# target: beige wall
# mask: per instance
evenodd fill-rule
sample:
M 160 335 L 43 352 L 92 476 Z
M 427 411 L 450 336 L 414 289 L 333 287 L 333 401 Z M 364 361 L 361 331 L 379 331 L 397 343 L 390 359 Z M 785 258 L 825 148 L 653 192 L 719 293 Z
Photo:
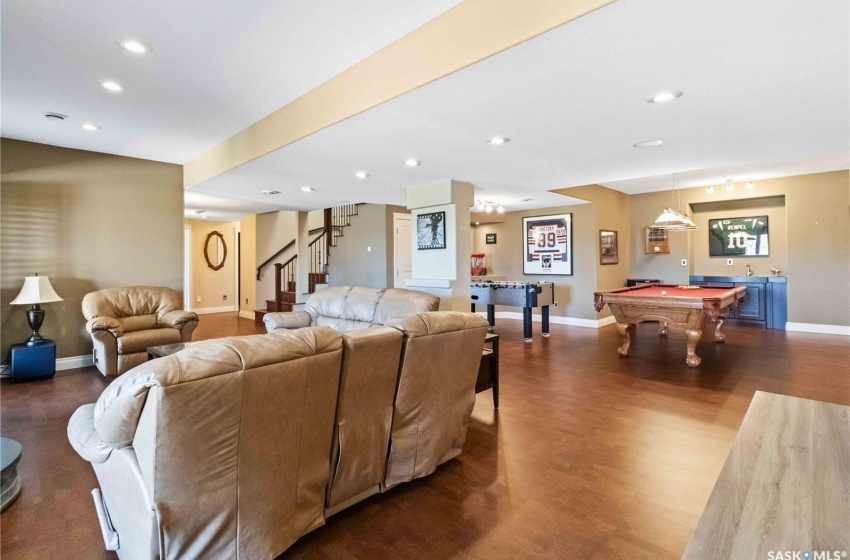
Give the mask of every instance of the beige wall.
M 190 300 L 193 311 L 199 309 L 229 307 L 236 310 L 236 281 L 235 277 L 237 257 L 236 242 L 236 233 L 239 229 L 240 222 L 223 222 L 203 220 L 186 220 L 185 223 L 192 229 L 192 271 Z M 204 256 L 204 245 L 209 234 L 214 231 L 221 233 L 224 238 L 227 249 L 227 253 L 223 267 L 217 270 L 210 269 Z
M 2 177 L 2 206 L 0 212 L 0 339 L 3 362 L 7 361 L 10 344 L 24 342 L 29 333 L 25 315 L 28 306 L 12 306 L 8 303 L 17 295 L 25 276 L 37 273 L 49 276 L 52 284 L 64 301 L 44 305 L 47 314 L 41 334 L 57 342 L 57 357 L 90 355 L 92 347 L 81 311 L 81 300 L 86 293 L 103 288 L 136 285 L 159 285 L 183 292 L 183 199 L 182 166 L 5 139 L 0 142 Z
M 482 252 L 486 254 L 489 275 L 505 276 L 508 281 L 525 281 L 529 282 L 550 281 L 554 283 L 555 298 L 559 303 L 559 309 L 550 308 L 551 315 L 595 320 L 598 316 L 593 306 L 593 293 L 597 287 L 598 241 L 597 212 L 594 204 L 582 204 L 518 212 L 505 212 L 503 223 L 474 225 L 474 252 Z M 523 240 L 522 217 L 555 214 L 572 213 L 574 272 L 572 276 L 562 276 L 522 275 Z M 485 233 L 497 233 L 497 245 L 485 245 Z M 515 308 L 497 306 L 497 311 L 520 311 Z
M 770 239 L 774 254 L 767 258 L 736 259 L 734 267 L 725 267 L 707 256 L 707 228 L 686 232 L 671 232 L 671 255 L 644 254 L 643 228 L 653 222 L 663 207 L 670 205 L 671 195 L 669 191 L 631 196 L 632 266 L 632 277 L 657 278 L 673 283 L 686 283 L 690 274 L 699 275 L 722 271 L 724 275 L 745 273 L 744 262 L 750 262 L 756 275 L 768 275 L 771 266 L 779 267 L 788 278 L 788 321 L 793 322 L 838 325 L 850 325 L 850 173 L 846 171 L 831 172 L 756 181 L 754 190 L 745 190 L 740 182 L 733 193 L 717 188 L 714 194 L 708 194 L 705 188 L 682 189 L 680 193 L 682 208 L 709 208 L 713 214 L 716 207 L 701 205 L 725 200 L 733 214 L 740 215 L 740 211 L 770 211 L 776 219 L 770 218 Z M 784 197 L 784 224 L 781 209 L 757 199 Z M 681 259 L 688 259 L 688 267 L 679 266 Z M 702 211 L 694 214 L 698 220 L 703 220 Z M 783 245 L 787 248 L 784 255 L 779 252 Z
M 393 221 L 393 212 L 404 213 L 408 212 L 405 208 L 390 205 L 360 204 L 358 208 L 358 214 L 351 217 L 351 225 L 344 228 L 342 237 L 337 239 L 337 246 L 330 248 L 329 283 L 332 287 L 346 285 L 385 288 L 393 286 L 394 248 Z

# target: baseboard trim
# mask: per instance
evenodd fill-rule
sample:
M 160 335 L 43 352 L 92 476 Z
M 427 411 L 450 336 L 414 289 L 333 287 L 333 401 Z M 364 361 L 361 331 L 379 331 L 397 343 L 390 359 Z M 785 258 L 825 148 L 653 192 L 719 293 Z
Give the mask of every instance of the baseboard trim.
M 850 326 L 823 324 L 800 323 L 794 322 L 786 322 L 785 330 L 790 331 L 804 332 L 822 334 L 828 334 L 850 336 Z
M 597 329 L 612 323 L 616 322 L 613 316 L 606 317 L 602 319 L 596 320 L 568 317 L 550 315 L 550 324 L 558 324 Z M 495 319 L 500 319 L 523 320 L 523 314 L 519 312 L 495 312 Z M 542 316 L 539 314 L 532 314 L 532 322 L 542 322 Z M 486 318 L 486 312 L 478 312 L 476 313 Z
M 239 317 L 251 320 L 254 320 L 255 316 L 254 317 L 254 312 L 250 311 L 239 310 Z
M 219 307 L 194 308 L 190 311 L 200 315 L 205 314 L 209 314 L 233 312 L 238 310 L 233 306 L 221 306 Z
M 76 369 L 86 367 L 94 366 L 92 355 L 83 355 L 81 356 L 75 356 L 56 359 L 56 371 L 61 371 L 71 369 Z

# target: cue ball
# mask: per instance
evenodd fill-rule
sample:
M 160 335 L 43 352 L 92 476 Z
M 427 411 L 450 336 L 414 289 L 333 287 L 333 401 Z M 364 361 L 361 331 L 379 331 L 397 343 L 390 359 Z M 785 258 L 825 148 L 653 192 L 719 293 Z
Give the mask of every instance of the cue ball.
M 666 296 L 667 295 L 667 291 L 666 290 L 662 290 L 661 293 L 662 296 Z

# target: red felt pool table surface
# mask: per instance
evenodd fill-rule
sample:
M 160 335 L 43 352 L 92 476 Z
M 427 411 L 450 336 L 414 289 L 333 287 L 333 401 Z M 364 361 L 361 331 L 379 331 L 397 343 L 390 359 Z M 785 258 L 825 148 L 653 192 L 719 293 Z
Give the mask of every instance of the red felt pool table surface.
M 653 284 L 651 285 L 639 286 L 631 288 L 630 290 L 615 291 L 613 292 L 620 296 L 649 297 L 686 298 L 693 299 L 721 298 L 734 288 L 712 287 L 700 287 L 697 289 L 682 289 L 675 285 L 663 285 Z M 662 291 L 666 291 L 666 295 L 662 295 Z

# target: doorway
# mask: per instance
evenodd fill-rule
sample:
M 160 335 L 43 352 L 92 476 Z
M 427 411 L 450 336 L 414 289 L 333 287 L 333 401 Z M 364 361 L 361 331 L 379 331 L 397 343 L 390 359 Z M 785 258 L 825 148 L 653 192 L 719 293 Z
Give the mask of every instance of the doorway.
M 405 288 L 405 280 L 412 277 L 412 220 L 411 215 L 405 214 L 393 213 L 394 239 L 394 281 L 393 286 L 396 288 Z
M 183 308 L 189 312 L 192 308 L 191 304 L 192 298 L 192 250 L 192 231 L 191 227 L 184 227 L 184 281 Z

